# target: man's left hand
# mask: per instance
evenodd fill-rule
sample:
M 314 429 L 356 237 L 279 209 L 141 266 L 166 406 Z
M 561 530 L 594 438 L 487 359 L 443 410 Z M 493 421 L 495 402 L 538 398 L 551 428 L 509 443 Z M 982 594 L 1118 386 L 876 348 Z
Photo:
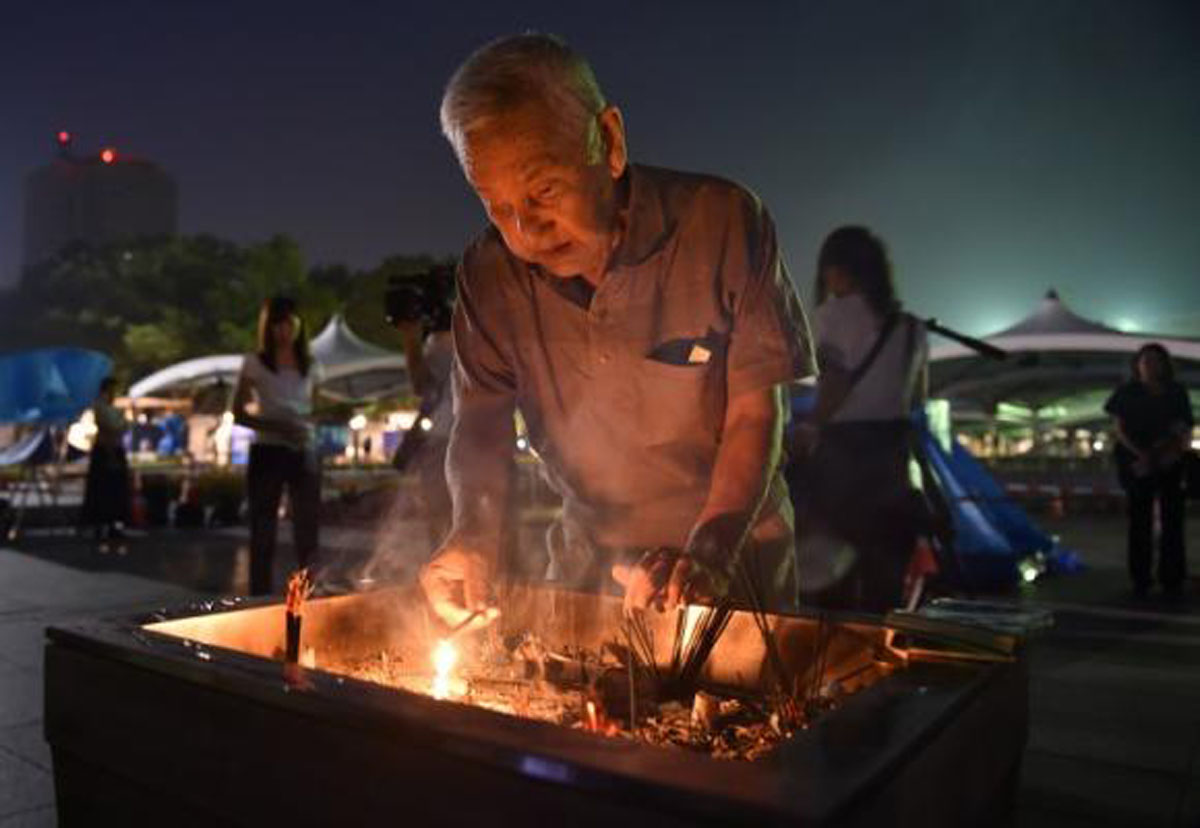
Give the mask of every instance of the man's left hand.
M 699 599 L 720 600 L 730 591 L 741 551 L 740 545 L 748 528 L 748 518 L 742 513 L 727 512 L 708 519 L 696 525 L 689 536 L 683 555 L 677 563 L 667 586 L 667 606 L 676 606 L 682 601 Z
M 626 612 L 651 607 L 669 610 L 695 600 L 719 600 L 729 592 L 735 570 L 738 547 L 746 530 L 746 519 L 742 515 L 727 513 L 708 520 L 692 529 L 685 551 L 657 550 L 646 553 L 635 565 L 618 565 L 613 568 L 613 576 L 625 589 L 624 607 Z

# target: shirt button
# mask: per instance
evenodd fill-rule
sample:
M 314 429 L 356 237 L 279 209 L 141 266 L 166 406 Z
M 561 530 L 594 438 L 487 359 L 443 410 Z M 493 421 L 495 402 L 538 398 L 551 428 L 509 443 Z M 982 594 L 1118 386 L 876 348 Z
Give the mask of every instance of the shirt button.
M 599 360 L 601 364 L 608 364 L 610 361 L 610 354 L 606 353 L 600 354 Z

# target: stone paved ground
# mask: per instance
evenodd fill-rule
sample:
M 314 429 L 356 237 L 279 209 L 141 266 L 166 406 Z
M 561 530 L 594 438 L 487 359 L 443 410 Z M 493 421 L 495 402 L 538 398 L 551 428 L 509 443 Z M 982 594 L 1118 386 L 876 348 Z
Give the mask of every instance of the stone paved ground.
M 1024 764 L 1019 813 L 1020 826 L 1126 825 L 1131 826 L 1200 826 L 1200 593 L 1192 582 L 1189 600 L 1181 605 L 1156 597 L 1140 602 L 1131 598 L 1124 560 L 1124 518 L 1113 516 L 1046 522 L 1045 527 L 1080 552 L 1089 570 L 1071 577 L 1047 579 L 1024 591 L 1023 600 L 1054 609 L 1057 626 L 1031 646 L 1031 735 Z M 1188 528 L 1193 573 L 1200 573 L 1200 521 L 1192 520 Z
M 9 828 L 55 825 L 50 757 L 42 733 L 42 637 L 46 625 L 76 618 L 186 601 L 198 594 L 181 586 L 103 569 L 65 566 L 9 549 L 0 549 L 0 827 Z
M 1080 552 L 1089 570 L 1071 577 L 1047 579 L 1011 597 L 1055 610 L 1056 627 L 1033 642 L 1031 653 L 1032 724 L 1016 819 L 1019 826 L 1200 826 L 1200 597 L 1181 607 L 1157 601 L 1137 604 L 1129 600 L 1122 559 L 1122 519 L 1100 517 L 1060 521 L 1047 526 Z M 102 550 L 68 535 L 27 535 L 16 547 L 0 548 L 0 828 L 54 825 L 52 771 L 41 723 L 42 639 L 44 626 L 66 620 L 182 602 L 204 595 L 244 591 L 246 580 L 245 534 L 242 530 L 161 532 L 131 539 L 122 550 Z M 412 571 L 423 535 L 420 525 L 396 525 L 381 538 L 375 531 L 340 529 L 325 533 L 325 545 L 336 552 L 335 577 L 350 579 L 363 575 L 364 549 L 410 550 L 377 560 L 375 574 Z M 1200 522 L 1188 526 L 1192 548 L 1200 548 Z M 280 572 L 291 564 L 281 549 Z M 1193 554 L 1194 568 L 1200 572 L 1200 555 Z

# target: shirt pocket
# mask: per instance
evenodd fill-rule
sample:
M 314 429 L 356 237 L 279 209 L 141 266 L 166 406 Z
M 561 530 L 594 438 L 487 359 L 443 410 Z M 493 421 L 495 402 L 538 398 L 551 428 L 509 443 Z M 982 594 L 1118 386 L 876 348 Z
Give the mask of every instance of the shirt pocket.
M 720 376 L 717 359 L 704 363 L 682 364 L 670 364 L 647 357 L 640 360 L 638 380 L 640 393 L 638 406 L 639 416 L 638 430 L 645 445 L 660 445 L 680 443 L 704 444 L 712 440 L 719 426 L 717 381 Z

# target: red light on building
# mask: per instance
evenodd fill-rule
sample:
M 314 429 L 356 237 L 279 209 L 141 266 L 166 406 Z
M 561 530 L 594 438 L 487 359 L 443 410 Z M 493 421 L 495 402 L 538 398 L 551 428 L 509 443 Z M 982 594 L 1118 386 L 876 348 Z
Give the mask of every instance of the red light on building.
M 70 132 L 64 130 L 57 132 L 57 140 L 60 145 L 66 145 L 70 143 L 72 139 L 72 136 Z
M 105 164 L 111 164 L 115 162 L 116 158 L 116 154 L 114 150 L 110 148 L 104 148 L 100 154 L 100 160 Z

